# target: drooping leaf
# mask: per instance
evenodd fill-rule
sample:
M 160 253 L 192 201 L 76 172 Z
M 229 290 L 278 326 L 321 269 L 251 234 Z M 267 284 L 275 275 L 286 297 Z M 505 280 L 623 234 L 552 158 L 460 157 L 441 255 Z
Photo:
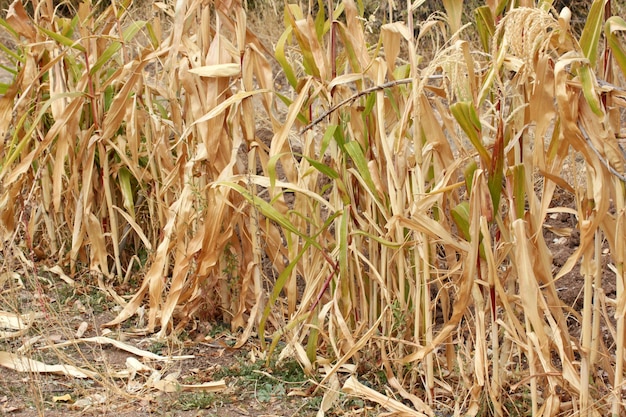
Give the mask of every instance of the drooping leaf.
M 604 30 L 608 45 L 617 63 L 623 74 L 626 74 L 626 52 L 624 49 L 623 45 L 619 40 L 619 34 L 626 32 L 626 21 L 622 18 L 618 16 L 613 16 L 607 20 Z

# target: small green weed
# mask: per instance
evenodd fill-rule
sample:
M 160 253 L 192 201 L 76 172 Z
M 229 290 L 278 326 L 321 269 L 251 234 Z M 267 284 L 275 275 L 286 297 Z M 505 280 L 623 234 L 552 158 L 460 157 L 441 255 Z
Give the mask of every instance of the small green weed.
M 217 396 L 212 393 L 185 393 L 180 395 L 175 407 L 183 411 L 206 409 L 216 406 L 221 406 L 228 397 L 224 396 Z
M 163 350 L 163 349 L 167 347 L 167 344 L 161 341 L 155 341 L 157 342 L 153 342 L 150 346 L 148 346 L 147 350 L 155 354 L 161 354 Z

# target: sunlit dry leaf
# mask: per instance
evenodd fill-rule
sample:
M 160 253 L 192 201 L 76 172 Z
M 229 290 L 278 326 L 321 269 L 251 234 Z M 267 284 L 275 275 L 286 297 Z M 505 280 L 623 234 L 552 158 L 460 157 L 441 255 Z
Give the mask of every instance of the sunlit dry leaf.
M 75 367 L 71 365 L 50 365 L 22 356 L 6 352 L 0 351 L 0 365 L 14 370 L 19 372 L 38 373 L 50 373 L 61 374 L 77 378 L 96 378 L 98 373 L 88 370 Z
M 371 388 L 368 387 L 359 382 L 354 376 L 350 376 L 343 385 L 342 390 L 348 394 L 366 398 L 370 401 L 376 402 L 388 410 L 405 416 L 426 417 L 427 415 L 412 409 L 400 402 L 383 394 L 381 394 Z
M 64 394 L 66 395 L 58 396 L 54 396 L 52 397 L 52 401 L 53 403 L 62 402 L 68 402 L 72 401 L 72 398 L 70 394 Z
M 67 284 L 73 287 L 75 286 L 75 281 L 65 274 L 62 268 L 58 265 L 55 265 L 52 267 L 43 266 L 42 269 L 48 272 L 54 273 L 56 275 Z
M 171 356 L 163 356 L 155 354 L 149 351 L 143 350 L 118 340 L 100 336 L 95 336 L 97 337 L 84 338 L 68 341 L 49 346 L 43 348 L 47 349 L 48 348 L 70 346 L 79 343 L 95 343 L 101 345 L 105 345 L 109 344 L 117 348 L 128 352 L 140 357 L 146 358 L 151 360 L 168 362 L 174 360 L 190 359 L 194 357 L 193 355 Z
M 41 315 L 31 313 L 30 315 L 25 316 L 10 312 L 0 311 L 0 327 L 15 330 L 21 330 L 30 326 L 30 323 L 36 318 L 41 317 Z
M 36 36 L 36 30 L 25 9 L 21 0 L 14 0 L 9 6 L 6 17 L 6 20 L 10 27 L 24 37 L 30 42 L 35 42 Z
M 215 77 L 231 77 L 238 76 L 241 71 L 240 64 L 231 63 L 229 64 L 218 64 L 210 65 L 199 67 L 189 69 L 189 72 L 198 75 L 202 77 L 214 78 Z

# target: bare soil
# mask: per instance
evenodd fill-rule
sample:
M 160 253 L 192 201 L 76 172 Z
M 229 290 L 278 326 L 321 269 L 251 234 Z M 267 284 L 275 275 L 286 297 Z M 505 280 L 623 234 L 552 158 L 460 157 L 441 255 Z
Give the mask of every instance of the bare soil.
M 35 341 L 25 356 L 49 364 L 68 364 L 97 371 L 99 377 L 82 379 L 48 373 L 20 372 L 0 366 L 0 415 L 27 417 L 36 416 L 184 416 L 274 416 L 313 415 L 318 399 L 309 396 L 311 383 L 294 361 L 266 368 L 261 358 L 259 346 L 250 344 L 240 349 L 229 348 L 235 339 L 221 327 L 204 326 L 176 339 L 158 340 L 129 334 L 130 328 L 119 329 L 107 336 L 161 356 L 188 355 L 193 357 L 167 363 L 144 359 L 110 345 L 87 344 L 51 349 L 45 348 L 73 338 L 73 334 L 83 321 L 91 323 L 84 337 L 101 335 L 99 324 L 114 318 L 113 312 L 106 310 L 108 303 L 91 293 L 87 296 L 73 296 L 63 299 L 47 298 L 49 320 L 39 320 L 26 336 L 10 340 L 0 340 L 0 351 L 17 352 L 31 341 Z M 135 357 L 164 376 L 174 375 L 180 384 L 199 384 L 220 380 L 226 381 L 226 389 L 218 392 L 161 392 L 146 385 L 151 373 L 138 374 L 133 378 L 111 378 L 113 372 L 126 370 L 128 357 Z M 39 302 L 33 299 L 22 304 L 37 309 Z M 27 298 L 36 291 L 22 291 L 22 297 Z M 95 297 L 96 312 L 89 304 Z M 54 288 L 46 288 L 46 293 L 54 292 Z M 7 311 L 7 305 L 1 305 L 0 310 Z M 66 284 L 55 282 L 60 288 Z

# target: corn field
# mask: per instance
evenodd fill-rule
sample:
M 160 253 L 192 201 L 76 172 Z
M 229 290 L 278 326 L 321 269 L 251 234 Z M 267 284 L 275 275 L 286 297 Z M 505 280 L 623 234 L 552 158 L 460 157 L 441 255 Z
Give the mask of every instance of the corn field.
M 510 403 L 521 396 L 529 401 L 525 416 L 626 416 L 625 354 L 626 282 L 626 181 L 623 120 L 626 103 L 626 21 L 613 13 L 610 1 L 594 0 L 579 36 L 570 29 L 571 11 L 553 9 L 551 1 L 488 1 L 465 16 L 462 0 L 445 0 L 440 12 L 421 22 L 412 17 L 425 1 L 397 2 L 406 20 L 393 21 L 391 4 L 380 3 L 388 18 L 373 30 L 360 0 L 320 1 L 315 7 L 288 3 L 278 8 L 285 26 L 270 48 L 248 26 L 247 11 L 239 0 L 178 0 L 172 4 L 154 3 L 152 15 L 141 22 L 130 15 L 131 0 L 114 1 L 98 9 L 84 1 L 70 17 L 58 12 L 52 0 L 14 1 L 1 23 L 16 47 L 1 46 L 13 81 L 0 87 L 0 240 L 3 271 L 25 263 L 34 275 L 42 262 L 91 281 L 123 308 L 107 327 L 119 326 L 146 308 L 145 334 L 176 335 L 200 317 L 228 322 L 239 333 L 236 348 L 258 339 L 270 355 L 295 358 L 325 393 L 321 408 L 341 392 L 376 402 L 396 415 L 512 415 Z M 547 217 L 561 212 L 574 216 L 575 226 L 563 234 L 580 233 L 580 243 L 563 265 L 555 268 L 544 232 Z M 577 310 L 559 298 L 560 279 L 578 267 L 583 308 Z M 370 371 L 384 375 L 385 393 L 367 386 L 362 376 Z M 571 207 L 554 205 L 557 191 L 574 196 Z M 605 269 L 616 286 L 614 297 L 601 288 Z M 116 287 L 137 281 L 131 298 L 118 294 Z

